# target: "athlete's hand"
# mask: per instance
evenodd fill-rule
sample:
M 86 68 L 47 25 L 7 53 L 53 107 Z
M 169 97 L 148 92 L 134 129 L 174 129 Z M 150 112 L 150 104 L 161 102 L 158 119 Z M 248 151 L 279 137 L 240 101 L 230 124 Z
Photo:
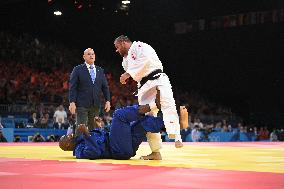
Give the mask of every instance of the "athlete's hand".
M 71 102 L 69 106 L 69 111 L 72 113 L 70 114 L 75 114 L 76 110 L 76 106 L 74 102 Z
M 120 76 L 120 80 L 121 84 L 126 84 L 126 81 L 130 76 L 131 75 L 126 72 L 124 73 Z

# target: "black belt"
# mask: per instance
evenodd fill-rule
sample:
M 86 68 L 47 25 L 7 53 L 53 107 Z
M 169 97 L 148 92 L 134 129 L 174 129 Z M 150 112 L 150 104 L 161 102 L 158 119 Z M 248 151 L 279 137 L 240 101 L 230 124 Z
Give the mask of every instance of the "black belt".
M 164 72 L 160 69 L 156 69 L 158 70 L 155 70 L 148 75 L 142 78 L 140 82 L 140 85 L 138 89 L 139 89 L 149 80 L 154 80 L 160 77 L 160 75 L 159 73 L 163 73 Z M 138 90 L 137 90 L 132 94 L 136 95 L 138 92 Z M 159 75 L 157 75 L 158 73 Z
M 148 75 L 142 78 L 140 82 L 140 86 L 139 89 L 149 80 L 154 80 L 160 77 L 160 75 L 159 73 L 163 73 L 161 69 L 156 69 L 158 70 L 155 70 Z M 158 74 L 159 74 L 159 75 L 155 75 Z

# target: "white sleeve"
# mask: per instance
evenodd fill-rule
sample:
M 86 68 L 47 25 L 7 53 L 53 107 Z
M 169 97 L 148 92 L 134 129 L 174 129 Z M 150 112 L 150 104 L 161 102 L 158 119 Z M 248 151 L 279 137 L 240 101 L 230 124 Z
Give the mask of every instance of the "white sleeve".
M 143 53 L 143 47 L 140 45 L 136 46 L 132 48 L 127 57 L 127 68 L 126 72 L 130 74 L 133 79 L 138 82 L 145 76 L 147 68 L 147 66 L 149 62 L 147 56 L 146 57 Z
M 127 60 L 128 59 L 124 58 L 123 57 L 122 66 L 125 72 L 127 72 L 128 66 Z

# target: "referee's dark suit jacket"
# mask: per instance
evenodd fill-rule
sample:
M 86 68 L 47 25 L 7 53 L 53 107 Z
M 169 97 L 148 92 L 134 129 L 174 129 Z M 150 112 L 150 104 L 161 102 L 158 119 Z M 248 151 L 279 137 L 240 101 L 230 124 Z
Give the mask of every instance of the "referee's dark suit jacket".
M 100 95 L 101 93 L 102 92 L 106 101 L 110 101 L 110 94 L 108 85 L 107 80 L 105 76 L 104 71 L 101 67 L 97 66 L 95 66 L 96 70 L 96 75 L 95 82 L 93 83 L 88 69 L 85 63 L 74 67 L 70 77 L 69 96 L 69 102 L 75 102 L 76 106 L 77 107 L 81 107 L 88 108 L 94 106 L 100 107 L 101 103 Z

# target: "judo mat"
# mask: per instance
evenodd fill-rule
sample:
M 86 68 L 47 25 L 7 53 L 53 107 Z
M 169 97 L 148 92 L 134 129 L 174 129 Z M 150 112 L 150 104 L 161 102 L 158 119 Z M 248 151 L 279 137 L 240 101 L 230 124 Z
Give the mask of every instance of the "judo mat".
M 143 143 L 138 150 L 137 155 L 130 160 L 81 160 L 76 159 L 72 156 L 72 152 L 64 152 L 58 147 L 58 143 L 0 143 L 0 189 L 31 189 L 35 188 L 48 189 L 53 188 L 84 189 L 95 188 L 110 189 L 120 188 L 127 189 L 150 189 L 154 188 L 169 189 L 187 188 L 198 189 L 212 189 L 216 188 L 221 189 L 284 189 L 284 143 L 278 142 L 232 142 L 224 143 L 213 142 L 209 143 L 185 143 L 184 147 L 180 149 L 176 149 L 173 143 L 163 143 L 163 149 L 161 150 L 163 161 L 140 160 L 139 157 L 150 153 L 150 149 L 147 143 Z

